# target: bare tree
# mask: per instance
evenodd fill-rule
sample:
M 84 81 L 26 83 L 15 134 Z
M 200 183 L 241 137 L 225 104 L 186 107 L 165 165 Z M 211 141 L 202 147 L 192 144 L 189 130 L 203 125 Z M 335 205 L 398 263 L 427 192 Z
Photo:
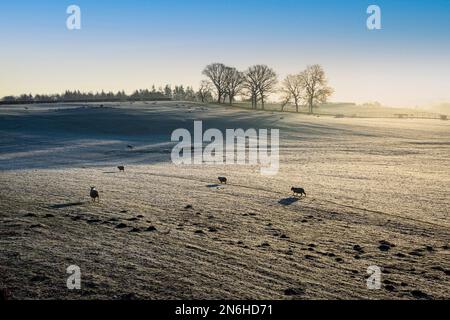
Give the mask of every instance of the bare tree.
M 253 67 L 248 68 L 244 75 L 245 79 L 243 86 L 249 93 L 251 98 L 252 108 L 252 109 L 256 109 L 257 108 L 258 96 L 258 75 L 257 70 L 254 65 Z
M 277 76 L 274 70 L 265 65 L 254 65 L 247 70 L 245 74 L 245 87 L 249 92 L 251 96 L 252 104 L 252 108 L 257 108 L 258 101 L 261 101 L 262 109 L 264 109 L 264 105 L 265 99 L 275 88 L 277 81 Z
M 327 81 L 324 70 L 321 66 L 316 64 L 317 65 L 308 66 L 300 75 L 304 84 L 305 93 L 304 98 L 309 107 L 309 112 L 313 114 L 313 109 L 316 104 L 321 103 L 325 103 L 328 97 L 333 93 L 333 89 L 327 85 Z
M 211 97 L 212 83 L 207 80 L 202 80 L 200 84 L 199 89 L 197 92 L 197 94 L 200 99 L 202 103 L 206 101 L 209 98 L 207 97 Z
M 283 92 L 283 99 L 282 110 L 287 103 L 294 103 L 296 107 L 296 112 L 300 111 L 299 110 L 299 104 L 304 94 L 304 83 L 303 78 L 300 74 L 289 75 L 283 80 L 282 85 L 281 91 Z
M 274 70 L 269 67 L 265 65 L 260 65 L 256 66 L 260 69 L 260 75 L 258 85 L 258 92 L 260 96 L 262 109 L 264 110 L 264 107 L 265 99 L 268 95 L 269 94 L 274 91 L 275 88 L 278 81 L 277 80 L 277 76 Z
M 227 97 L 228 95 L 230 105 L 232 104 L 234 99 L 240 92 L 243 88 L 243 85 L 245 78 L 242 72 L 239 71 L 235 68 L 231 67 L 227 67 L 225 71 L 225 90 Z
M 218 103 L 222 103 L 222 98 L 225 93 L 226 89 L 225 84 L 226 84 L 225 79 L 225 75 L 226 67 L 224 64 L 220 63 L 212 63 L 214 64 L 207 65 L 203 71 L 203 75 L 207 76 L 215 87 L 217 92 L 217 98 Z

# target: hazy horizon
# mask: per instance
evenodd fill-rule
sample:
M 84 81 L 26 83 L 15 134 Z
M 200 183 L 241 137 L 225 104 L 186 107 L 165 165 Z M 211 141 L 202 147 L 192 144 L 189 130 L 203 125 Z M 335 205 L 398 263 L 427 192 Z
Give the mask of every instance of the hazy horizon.
M 0 36 L 4 44 L 0 53 L 0 97 L 9 95 L 59 93 L 66 90 L 97 91 L 132 91 L 136 89 L 178 84 L 196 87 L 203 78 L 201 71 L 207 63 L 222 62 L 242 70 L 253 64 L 264 63 L 275 69 L 281 81 L 287 74 L 299 72 L 308 65 L 317 63 L 322 65 L 335 92 L 329 101 L 362 103 L 376 101 L 388 106 L 423 106 L 450 101 L 450 59 L 450 44 L 448 40 L 450 25 L 450 1 L 349 1 L 341 4 L 329 0 L 313 1 L 229 1 L 222 3 L 207 1 L 157 1 L 145 2 L 135 1 L 122 2 L 109 6 L 107 2 L 94 3 L 87 1 L 23 1 L 0 4 Z M 382 15 L 382 30 L 369 31 L 366 27 L 366 10 L 369 4 L 379 4 Z M 66 27 L 66 9 L 71 3 L 81 7 L 81 30 L 69 31 Z

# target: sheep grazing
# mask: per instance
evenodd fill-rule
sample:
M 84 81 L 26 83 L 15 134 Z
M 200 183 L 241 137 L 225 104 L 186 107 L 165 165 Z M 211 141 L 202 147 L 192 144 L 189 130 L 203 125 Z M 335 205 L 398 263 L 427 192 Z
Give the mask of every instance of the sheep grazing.
M 306 196 L 306 193 L 304 189 L 299 187 L 292 187 L 291 190 L 293 193 L 293 195 L 295 195 L 299 194 L 301 197 L 302 195 Z
M 118 167 L 119 171 L 123 171 L 124 173 L 125 167 L 123 166 L 118 166 L 117 169 Z
M 91 197 L 93 202 L 95 202 L 95 199 L 98 199 L 99 202 L 99 194 L 97 190 L 96 191 L 95 187 L 91 187 L 90 193 L 90 197 Z
M 227 178 L 225 177 L 218 177 L 219 182 L 222 184 L 225 183 L 223 184 L 227 184 Z

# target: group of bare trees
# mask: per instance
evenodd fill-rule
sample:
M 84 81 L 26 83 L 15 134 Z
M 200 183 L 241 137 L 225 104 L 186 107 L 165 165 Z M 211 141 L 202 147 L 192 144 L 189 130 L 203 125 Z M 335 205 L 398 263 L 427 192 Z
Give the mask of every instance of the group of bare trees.
M 249 67 L 245 74 L 245 87 L 250 94 L 251 104 L 252 102 L 252 108 L 256 109 L 260 100 L 261 103 L 261 108 L 264 109 L 265 100 L 269 94 L 274 92 L 276 88 L 277 80 L 277 76 L 274 70 L 265 65 L 256 65 Z
M 303 71 L 297 74 L 289 75 L 285 78 L 282 84 L 283 99 L 282 108 L 289 103 L 293 103 L 296 108 L 296 112 L 298 112 L 300 104 L 306 105 L 308 107 L 309 113 L 313 113 L 313 109 L 315 105 L 326 102 L 328 97 L 333 93 L 333 89 L 327 85 L 327 81 L 324 70 L 321 66 L 316 64 L 316 65 L 309 66 Z
M 208 79 L 201 82 L 198 94 L 202 102 L 206 101 L 208 97 L 212 97 L 212 92 L 214 89 L 218 103 L 224 103 L 228 100 L 231 105 L 238 95 L 246 96 L 250 100 L 253 109 L 257 109 L 260 102 L 262 110 L 266 101 L 270 94 L 276 93 L 278 89 L 282 92 L 282 111 L 287 104 L 294 104 L 298 113 L 300 106 L 307 106 L 310 113 L 313 113 L 313 108 L 318 104 L 326 102 L 328 97 L 333 93 L 333 89 L 327 85 L 327 80 L 323 68 L 319 65 L 308 66 L 305 70 L 297 74 L 289 75 L 282 81 L 281 87 L 277 88 L 278 81 L 276 72 L 271 68 L 266 65 L 255 65 L 250 67 L 244 72 L 238 71 L 236 68 L 227 66 L 221 63 L 213 63 L 206 66 L 202 72 Z
M 240 93 L 243 87 L 244 79 L 244 74 L 233 67 L 228 67 L 221 63 L 214 63 L 209 65 L 203 70 L 203 74 L 208 77 L 209 81 L 216 90 L 217 98 L 217 103 L 225 103 L 226 98 L 228 97 L 229 103 L 232 104 L 236 95 Z M 206 88 L 208 81 L 202 81 L 200 90 L 204 90 Z
M 218 103 L 224 103 L 227 99 L 231 105 L 237 95 L 245 94 L 249 94 L 252 104 L 252 108 L 257 108 L 258 102 L 261 102 L 262 109 L 264 109 L 265 98 L 272 92 L 273 92 L 277 83 L 277 76 L 274 70 L 265 65 L 256 65 L 249 68 L 244 72 L 238 71 L 236 68 L 227 66 L 221 63 L 212 63 L 214 64 L 207 65 L 203 71 L 203 73 L 209 80 L 212 85 L 215 89 Z M 202 87 L 204 87 L 204 82 L 202 82 Z

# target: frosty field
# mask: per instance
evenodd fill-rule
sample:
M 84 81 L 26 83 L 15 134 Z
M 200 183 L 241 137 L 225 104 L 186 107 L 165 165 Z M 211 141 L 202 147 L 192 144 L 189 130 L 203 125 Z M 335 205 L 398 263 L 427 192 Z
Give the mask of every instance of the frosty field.
M 289 113 L 267 112 L 180 102 L 97 104 L 0 106 L 0 289 L 8 288 L 17 299 L 293 299 L 450 299 L 450 220 L 450 121 L 415 119 L 360 119 L 319 117 Z M 262 176 L 257 166 L 219 165 L 175 166 L 170 159 L 172 130 L 179 128 L 192 128 L 194 120 L 201 120 L 208 128 L 276 128 L 280 130 L 280 169 L 276 176 Z M 381 289 L 372 291 L 366 287 L 367 268 L 373 264 L 382 268 Z M 82 290 L 68 290 L 66 267 L 75 264 L 81 268 Z M 291 185 L 306 188 L 307 196 L 299 199 L 292 197 Z M 100 193 L 100 203 L 91 203 L 89 196 L 89 186 L 96 186 Z M 217 176 L 227 176 L 228 185 L 218 185 Z M 125 165 L 125 172 L 119 172 L 117 165 Z

